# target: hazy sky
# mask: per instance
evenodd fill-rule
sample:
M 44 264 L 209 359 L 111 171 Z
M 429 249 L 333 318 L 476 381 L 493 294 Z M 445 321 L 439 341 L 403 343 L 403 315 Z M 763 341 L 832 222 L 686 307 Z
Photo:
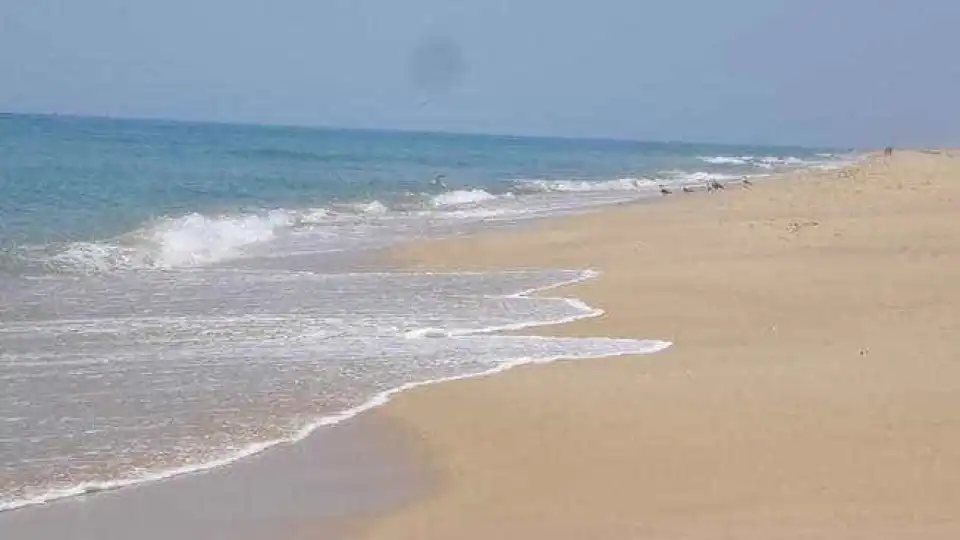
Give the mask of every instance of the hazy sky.
M 0 0 L 0 110 L 227 121 L 699 141 L 860 145 L 960 144 L 960 0 L 255 0 Z

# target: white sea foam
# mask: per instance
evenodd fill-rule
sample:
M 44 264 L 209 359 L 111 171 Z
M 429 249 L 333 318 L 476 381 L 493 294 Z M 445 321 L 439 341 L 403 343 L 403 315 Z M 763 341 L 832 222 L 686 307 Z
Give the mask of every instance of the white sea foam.
M 496 199 L 496 196 L 482 189 L 472 189 L 468 190 L 459 190 L 451 191 L 439 194 L 433 197 L 431 201 L 431 205 L 436 208 L 455 207 L 469 205 L 474 205 Z
M 510 208 L 485 205 L 501 200 L 512 204 L 513 194 L 495 195 L 480 189 L 447 191 L 424 198 L 409 208 L 400 202 L 396 210 L 378 200 L 339 204 L 323 207 L 298 210 L 276 209 L 259 213 L 208 215 L 193 213 L 178 217 L 160 218 L 120 237 L 93 242 L 78 242 L 57 246 L 34 246 L 18 256 L 27 260 L 28 266 L 39 266 L 55 273 L 102 273 L 114 270 L 156 268 L 164 269 L 202 266 L 242 256 L 249 247 L 271 241 L 295 229 L 324 227 L 334 236 L 345 227 L 356 227 L 357 220 L 402 217 L 409 219 L 436 216 L 451 220 L 473 220 L 523 214 L 522 208 L 515 204 Z
M 388 206 L 377 200 L 372 201 L 351 203 L 338 206 L 338 208 L 353 214 L 357 214 L 375 216 L 381 216 L 390 212 L 391 210 Z
M 714 165 L 739 166 L 751 166 L 766 169 L 771 169 L 777 167 L 793 167 L 814 166 L 821 165 L 837 157 L 832 154 L 817 154 L 818 159 L 805 159 L 794 156 L 701 156 L 697 158 L 703 162 Z
M 212 218 L 196 213 L 179 218 L 163 220 L 145 234 L 150 245 L 155 246 L 151 254 L 155 265 L 161 267 L 171 267 L 194 266 L 220 260 L 235 254 L 236 250 L 244 246 L 273 239 L 279 230 L 295 224 L 295 218 L 288 211 L 276 210 L 263 215 L 255 215 L 236 217 L 229 216 Z
M 451 210 L 441 215 L 444 218 L 456 220 L 482 220 L 499 219 L 520 218 L 531 213 L 525 210 L 506 208 L 466 208 Z
M 572 315 L 548 318 L 533 318 L 527 321 L 476 328 L 423 328 L 406 331 L 405 336 L 412 340 L 434 337 L 457 340 L 497 340 L 490 343 L 523 345 L 528 354 L 521 357 L 506 357 L 490 366 L 477 370 L 407 382 L 386 390 L 377 392 L 358 405 L 330 414 L 325 414 L 290 435 L 272 440 L 253 443 L 211 460 L 162 470 L 142 471 L 109 481 L 86 482 L 73 486 L 54 489 L 39 493 L 30 493 L 27 498 L 0 502 L 0 511 L 12 510 L 68 497 L 94 493 L 220 467 L 263 451 L 277 445 L 294 443 L 303 439 L 318 428 L 335 425 L 388 402 L 396 394 L 416 387 L 461 379 L 493 375 L 523 364 L 552 362 L 557 360 L 594 358 L 609 356 L 651 354 L 662 350 L 672 345 L 666 341 L 601 338 L 577 339 L 527 337 L 521 336 L 484 336 L 500 331 L 553 324 L 602 315 L 602 310 L 593 308 L 574 298 L 546 298 L 538 293 L 590 279 L 598 274 L 593 271 L 584 271 L 571 278 L 493 298 L 521 299 L 538 295 L 530 301 L 555 301 L 564 303 L 576 312 Z M 334 279 L 308 273 L 289 274 L 291 275 L 251 274 L 252 277 L 283 285 L 291 280 L 308 279 Z M 369 283 L 378 283 L 390 273 L 381 277 L 373 276 Z M 484 278 L 485 274 L 466 273 L 461 275 Z M 462 274 L 430 274 L 430 276 L 457 276 Z M 253 287 L 258 281 L 241 281 Z M 446 286 L 457 288 L 456 281 Z M 421 349 L 427 345 L 418 345 L 413 349 Z M 518 271 L 517 276 L 521 278 L 525 274 Z M 238 321 L 226 325 L 232 328 Z M 576 343 L 589 344 L 586 348 Z M 424 282 L 423 287 L 433 287 Z
M 315 225 L 327 223 L 335 214 L 328 209 L 324 208 L 313 208 L 299 213 L 295 220 L 298 224 L 305 225 Z
M 703 171 L 690 172 L 686 171 L 667 171 L 663 180 L 664 184 L 677 184 L 702 183 L 712 181 L 728 181 L 740 179 L 744 175 L 738 175 L 714 173 Z
M 67 245 L 63 250 L 48 257 L 41 255 L 36 256 L 47 269 L 56 272 L 64 271 L 86 273 L 101 273 L 117 268 L 129 268 L 142 266 L 147 263 L 146 254 L 139 252 L 135 249 L 107 242 L 100 243 L 92 242 L 77 242 Z
M 322 418 L 310 425 L 303 428 L 292 437 L 253 444 L 222 458 L 200 464 L 181 467 L 112 481 L 88 482 L 66 488 L 48 491 L 27 499 L 0 503 L 0 512 L 12 511 L 77 496 L 88 495 L 210 470 L 225 466 L 258 454 L 276 446 L 300 442 L 318 429 L 333 426 L 349 420 L 363 413 L 387 404 L 396 395 L 409 390 L 434 384 L 492 376 L 523 365 L 532 364 L 545 364 L 563 360 L 578 360 L 619 356 L 653 354 L 668 348 L 673 343 L 654 340 L 631 340 L 609 338 L 610 343 L 623 343 L 623 349 L 603 354 L 589 355 L 558 355 L 539 358 L 535 357 L 523 358 L 504 363 L 484 371 L 409 383 L 379 393 L 360 405 Z
M 40 261 L 44 267 L 55 272 L 101 273 L 119 269 L 159 268 L 164 269 L 204 265 L 239 255 L 246 246 L 274 240 L 283 230 L 300 225 L 319 224 L 330 219 L 330 212 L 324 209 L 309 209 L 299 213 L 277 209 L 259 214 L 210 216 L 194 213 L 174 218 L 161 218 L 139 229 L 116 238 L 97 242 L 74 242 L 58 248 L 33 249 L 28 258 Z
M 657 187 L 656 182 L 643 178 L 620 178 L 615 180 L 599 181 L 557 180 L 549 180 L 535 179 L 514 181 L 515 189 L 522 193 L 578 193 L 601 192 L 636 191 L 649 190 Z
M 733 157 L 731 156 L 701 156 L 697 159 L 709 164 L 720 165 L 744 165 L 753 160 L 752 156 Z
M 774 165 L 801 165 L 807 162 L 799 158 L 791 156 L 786 157 L 763 157 L 758 159 L 757 161 L 763 163 Z

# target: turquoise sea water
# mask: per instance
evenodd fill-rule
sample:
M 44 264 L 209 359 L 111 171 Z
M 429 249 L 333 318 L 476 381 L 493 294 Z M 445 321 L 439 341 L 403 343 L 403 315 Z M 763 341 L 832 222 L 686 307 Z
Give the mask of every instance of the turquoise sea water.
M 697 157 L 744 156 L 822 161 L 825 150 L 701 145 L 315 129 L 5 115 L 0 116 L 0 245 L 11 246 L 102 239 L 120 235 L 162 217 L 178 217 L 190 214 L 251 213 L 278 208 L 295 210 L 322 207 L 333 202 L 398 202 L 407 194 L 437 193 L 428 183 L 441 173 L 450 190 L 479 188 L 497 195 L 518 189 L 520 180 L 596 182 L 595 191 L 616 190 L 617 186 L 600 184 L 623 178 L 664 178 L 678 172 L 756 173 L 765 170 L 752 165 L 706 163 Z
M 581 269 L 452 274 L 352 271 L 331 262 L 361 251 L 421 237 L 449 235 L 661 195 L 659 188 L 700 187 L 711 178 L 726 181 L 796 167 L 830 167 L 847 159 L 833 150 L 361 131 L 0 115 L 0 510 L 222 464 L 280 442 L 288 442 L 378 403 L 394 390 L 421 383 L 503 369 L 518 363 L 654 352 L 668 345 L 654 340 L 545 339 L 498 335 L 496 331 L 594 316 L 599 312 L 574 300 L 526 294 L 592 276 Z

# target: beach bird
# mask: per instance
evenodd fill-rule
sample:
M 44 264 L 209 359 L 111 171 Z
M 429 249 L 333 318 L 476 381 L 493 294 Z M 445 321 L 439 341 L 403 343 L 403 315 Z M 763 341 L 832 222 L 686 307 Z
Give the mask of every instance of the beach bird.
M 447 176 L 443 174 L 437 174 L 433 180 L 429 183 L 433 187 L 443 189 L 447 189 L 447 184 L 442 180 Z
M 672 191 L 666 188 L 665 186 L 661 185 L 660 186 L 660 193 L 663 195 L 668 195 L 672 194 Z
M 749 178 L 745 176 L 744 176 L 741 181 L 742 185 L 746 188 L 750 188 L 753 186 L 753 182 L 749 180 Z
M 717 191 L 725 189 L 724 185 L 714 179 L 707 184 L 707 191 L 711 193 Z
M 685 185 L 683 186 L 682 187 L 682 191 L 685 193 L 692 193 L 695 191 L 690 187 Z

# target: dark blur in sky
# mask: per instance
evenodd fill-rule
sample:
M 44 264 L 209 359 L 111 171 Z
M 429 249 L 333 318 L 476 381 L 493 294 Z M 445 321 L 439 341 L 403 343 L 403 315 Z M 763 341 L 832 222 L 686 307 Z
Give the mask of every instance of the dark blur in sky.
M 588 0 L 1 0 L 0 5 L 0 111 L 359 127 L 696 141 L 856 146 L 960 145 L 960 30 L 960 0 Z

